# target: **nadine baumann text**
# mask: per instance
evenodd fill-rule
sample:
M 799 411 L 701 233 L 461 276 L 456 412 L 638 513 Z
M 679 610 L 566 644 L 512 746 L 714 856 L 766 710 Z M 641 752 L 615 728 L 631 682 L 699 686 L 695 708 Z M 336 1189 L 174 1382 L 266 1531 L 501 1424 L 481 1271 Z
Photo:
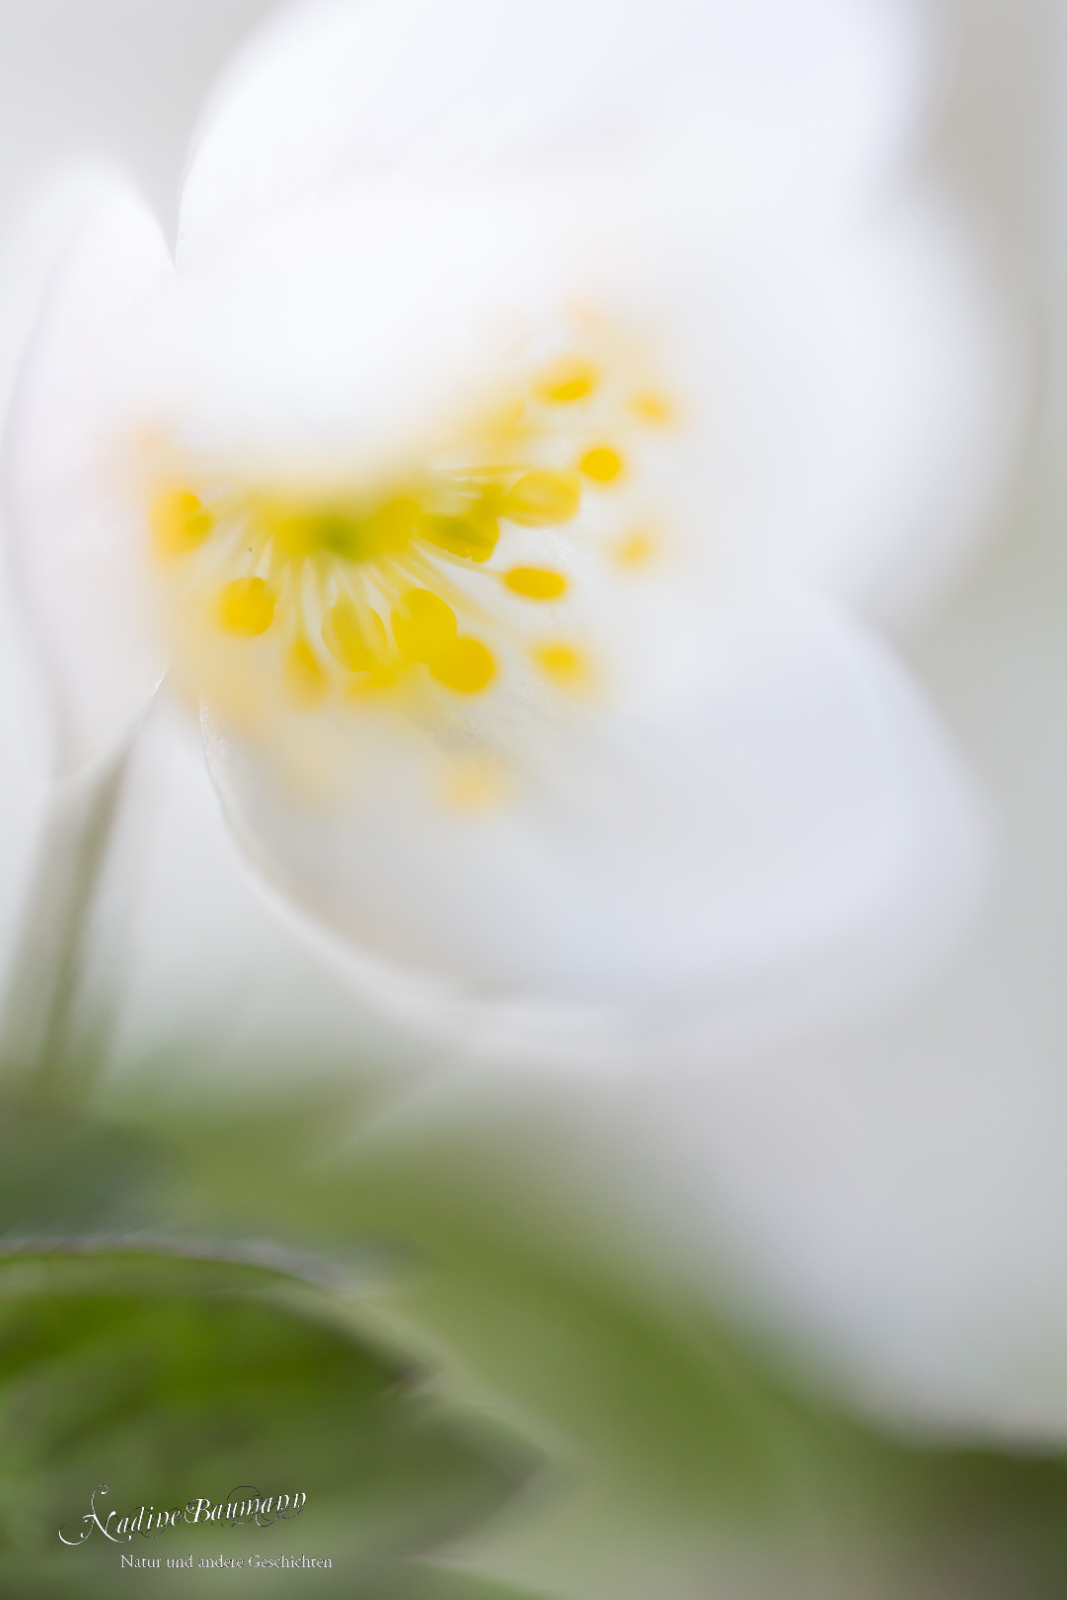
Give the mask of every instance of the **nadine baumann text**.
M 288 1520 L 300 1514 L 307 1500 L 306 1493 L 301 1492 L 262 1496 L 253 1486 L 241 1485 L 232 1490 L 229 1497 L 216 1503 L 205 1497 L 189 1500 L 186 1505 L 163 1510 L 145 1505 L 120 1518 L 115 1510 L 104 1513 L 97 1505 L 97 1496 L 109 1493 L 108 1484 L 99 1484 L 90 1497 L 90 1509 L 81 1520 L 87 1525 L 76 1538 L 67 1538 L 62 1528 L 58 1531 L 60 1540 L 67 1545 L 81 1545 L 96 1529 L 111 1542 L 130 1543 L 135 1532 L 147 1538 L 157 1538 L 164 1530 L 184 1524 L 208 1523 L 236 1527 L 252 1523 L 265 1528 L 280 1519 Z
M 332 1560 L 327 1557 L 291 1556 L 264 1557 L 254 1553 L 246 1558 L 234 1557 L 200 1558 L 196 1565 L 201 1568 L 241 1568 L 246 1565 L 250 1568 L 332 1568 Z M 120 1558 L 121 1567 L 144 1568 L 191 1568 L 195 1565 L 193 1555 L 181 1558 L 137 1557 L 123 1554 Z

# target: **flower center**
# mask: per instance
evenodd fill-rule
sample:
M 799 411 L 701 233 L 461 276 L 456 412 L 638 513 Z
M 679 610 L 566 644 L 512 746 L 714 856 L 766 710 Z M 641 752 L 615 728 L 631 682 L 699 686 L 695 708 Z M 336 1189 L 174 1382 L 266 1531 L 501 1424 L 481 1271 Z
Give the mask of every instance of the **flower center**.
M 573 692 L 589 681 L 591 664 L 582 641 L 566 628 L 567 606 L 575 586 L 573 557 L 583 543 L 620 568 L 640 566 L 654 546 L 636 513 L 634 464 L 642 435 L 669 422 L 670 408 L 660 396 L 611 379 L 589 359 L 571 355 L 542 368 L 463 444 L 440 451 L 401 479 L 376 490 L 358 487 L 319 496 L 236 485 L 203 465 L 159 483 L 149 508 L 154 550 L 173 594 L 200 609 L 200 638 L 252 652 L 294 707 L 311 708 L 339 695 L 352 700 L 402 685 L 464 697 L 488 693 L 517 658 L 557 690 Z M 211 693 L 199 670 L 197 692 Z

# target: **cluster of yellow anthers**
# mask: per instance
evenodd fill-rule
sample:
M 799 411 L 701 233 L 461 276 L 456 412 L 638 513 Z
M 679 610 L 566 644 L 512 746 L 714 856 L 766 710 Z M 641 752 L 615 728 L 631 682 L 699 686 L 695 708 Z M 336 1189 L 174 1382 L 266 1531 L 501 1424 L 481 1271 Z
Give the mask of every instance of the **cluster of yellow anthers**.
M 151 502 L 150 517 L 156 553 L 167 564 L 192 558 L 199 586 L 210 588 L 213 623 L 225 636 L 277 638 L 289 698 L 296 706 L 315 706 L 336 686 L 351 696 L 386 688 L 422 669 L 448 691 L 469 696 L 488 689 L 500 671 L 498 656 L 476 632 L 501 626 L 449 574 L 450 566 L 478 570 L 516 596 L 537 605 L 564 600 L 569 580 L 552 566 L 488 564 L 496 553 L 505 526 L 556 528 L 576 518 L 587 490 L 609 490 L 626 478 L 628 464 L 615 446 L 591 435 L 589 407 L 603 380 L 592 362 L 570 358 L 541 371 L 487 445 L 468 452 L 466 465 L 435 466 L 376 498 L 355 493 L 317 501 L 188 482 L 170 486 Z M 526 653 L 540 673 L 563 689 L 579 687 L 588 672 L 580 647 L 564 637 L 539 638 Z M 668 405 L 653 393 L 630 394 L 626 407 L 630 420 L 654 426 L 668 420 Z M 634 565 L 645 556 L 648 540 L 632 532 L 615 543 L 616 559 Z M 547 445 L 552 460 L 573 442 L 569 467 L 539 465 Z

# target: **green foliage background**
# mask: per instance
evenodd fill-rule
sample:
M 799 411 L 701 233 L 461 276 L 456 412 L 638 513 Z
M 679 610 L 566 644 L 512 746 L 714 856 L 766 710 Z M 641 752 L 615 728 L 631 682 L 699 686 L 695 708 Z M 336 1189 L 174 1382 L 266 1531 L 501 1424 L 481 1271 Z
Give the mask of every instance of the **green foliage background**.
M 393 1137 L 361 1141 L 365 1080 L 343 1089 L 304 1071 L 301 1092 L 277 1088 L 252 1106 L 229 1087 L 159 1100 L 156 1068 L 101 1095 L 91 1117 L 8 1106 L 0 1194 L 8 1250 L 0 1260 L 0 1521 L 5 1594 L 95 1597 L 113 1592 L 120 1548 L 94 1535 L 76 1550 L 59 1545 L 102 1480 L 119 1510 L 225 1496 L 237 1484 L 309 1494 L 300 1520 L 267 1529 L 187 1529 L 136 1543 L 136 1554 L 330 1554 L 332 1573 L 259 1573 L 257 1585 L 402 1600 L 488 1600 L 533 1593 L 577 1600 L 756 1600 L 957 1600 L 1054 1600 L 1067 1594 L 1067 1464 L 1060 1458 L 926 1445 L 888 1435 L 803 1385 L 794 1371 L 685 1296 L 630 1276 L 559 1223 L 559 1204 L 509 1181 L 508 1129 L 400 1119 Z M 227 1573 L 125 1574 L 162 1592 L 217 1593 Z

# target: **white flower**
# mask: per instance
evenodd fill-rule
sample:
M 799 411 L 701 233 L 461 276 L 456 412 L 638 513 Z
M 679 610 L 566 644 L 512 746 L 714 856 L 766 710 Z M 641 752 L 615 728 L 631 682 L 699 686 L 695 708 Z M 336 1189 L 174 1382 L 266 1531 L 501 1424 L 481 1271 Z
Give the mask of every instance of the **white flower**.
M 100 753 L 127 729 L 164 669 L 202 712 L 212 773 L 242 845 L 288 897 L 352 946 L 377 985 L 486 1029 L 495 1048 L 517 1023 L 536 1048 L 581 1049 L 774 1024 L 894 986 L 927 963 L 967 912 L 980 851 L 974 803 L 941 736 L 897 665 L 847 608 L 906 610 L 951 569 L 1004 445 L 995 338 L 967 255 L 934 199 L 901 191 L 896 172 L 914 116 L 922 55 L 892 5 L 671 5 L 403 3 L 311 6 L 284 15 L 239 61 L 207 119 L 186 180 L 176 277 L 151 218 L 120 186 L 103 198 L 64 261 L 29 352 L 8 436 L 8 504 L 23 587 L 45 644 L 69 767 Z

